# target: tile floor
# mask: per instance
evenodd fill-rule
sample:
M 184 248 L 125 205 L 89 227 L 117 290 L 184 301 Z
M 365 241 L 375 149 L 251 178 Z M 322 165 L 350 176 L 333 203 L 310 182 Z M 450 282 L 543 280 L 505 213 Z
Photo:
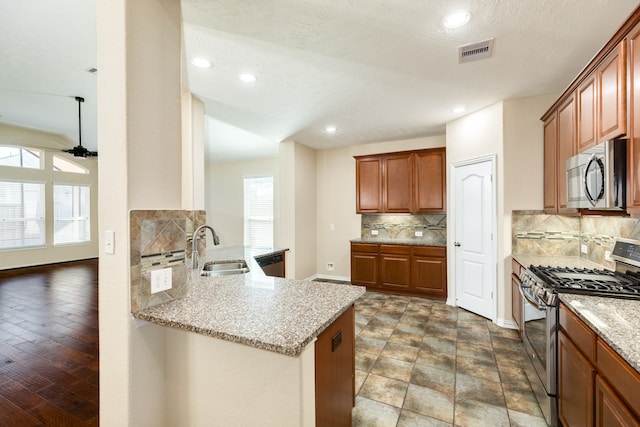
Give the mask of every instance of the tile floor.
M 353 411 L 353 427 L 400 426 L 520 426 L 533 427 L 546 425 L 523 368 L 526 358 L 517 331 L 499 327 L 482 317 L 438 301 L 368 292 L 356 302 L 356 405 Z

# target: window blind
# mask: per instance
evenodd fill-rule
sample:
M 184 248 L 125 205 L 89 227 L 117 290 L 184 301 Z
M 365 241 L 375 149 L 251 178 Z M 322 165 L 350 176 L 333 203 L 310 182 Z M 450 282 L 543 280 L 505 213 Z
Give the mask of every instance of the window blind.
M 244 245 L 256 247 L 273 247 L 273 176 L 260 177 L 244 178 Z
M 0 249 L 19 248 L 38 246 L 43 246 L 45 242 L 44 199 L 45 188 L 44 183 L 0 181 Z
M 54 184 L 53 188 L 54 204 L 54 244 L 61 244 L 86 242 L 90 240 L 90 188 L 86 186 L 66 185 Z

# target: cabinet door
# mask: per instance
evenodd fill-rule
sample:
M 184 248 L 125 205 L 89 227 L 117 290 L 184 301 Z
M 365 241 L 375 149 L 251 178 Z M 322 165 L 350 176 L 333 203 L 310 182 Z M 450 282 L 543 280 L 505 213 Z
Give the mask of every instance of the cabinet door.
M 415 202 L 414 209 L 414 213 L 446 213 L 446 176 L 445 178 L 446 167 L 445 148 L 440 149 L 433 149 L 416 153 L 414 157 L 414 198 Z
M 382 212 L 382 157 L 366 157 L 356 159 L 356 209 L 357 213 L 375 213 Z
M 627 38 L 629 83 L 629 102 L 628 106 L 629 110 L 627 168 L 627 212 L 634 216 L 640 216 L 640 24 L 632 30 Z
M 355 361 L 354 336 L 354 308 L 352 306 L 318 336 L 315 346 L 316 418 L 316 427 L 352 427 L 351 413 L 354 402 Z
M 406 290 L 410 289 L 411 283 L 411 258 L 410 254 L 411 250 L 411 246 L 403 246 L 381 245 L 379 258 L 380 268 L 380 284 L 382 288 L 401 290 Z
M 387 155 L 383 157 L 383 212 L 394 213 L 410 213 L 412 209 L 412 157 L 410 153 Z
M 553 114 L 544 125 L 544 211 L 547 213 L 557 213 L 557 124 L 557 114 Z
M 558 113 L 557 156 L 557 170 L 558 212 L 567 214 L 574 213 L 578 213 L 577 209 L 567 207 L 566 163 L 566 161 L 576 153 L 575 135 L 576 133 L 576 120 L 575 101 L 572 96 L 559 108 Z
M 604 379 L 597 375 L 595 386 L 595 406 L 596 416 L 595 423 L 596 427 L 639 427 L 640 423 L 629 410 L 627 407 L 611 388 Z
M 613 52 L 606 57 L 596 71 L 597 86 L 597 116 L 598 142 L 618 137 L 626 134 L 626 42 L 623 40 Z
M 596 132 L 596 88 L 595 75 L 591 74 L 578 88 L 577 93 L 577 152 L 584 150 L 596 145 L 597 141 Z
M 440 299 L 446 299 L 447 295 L 446 264 L 446 258 L 414 256 L 412 262 L 412 269 L 414 285 L 414 290 L 419 292 L 425 296 Z
M 378 244 L 351 244 L 351 282 L 357 285 L 361 285 L 369 287 L 378 287 Z
M 589 362 L 580 352 L 563 332 L 559 330 L 558 335 L 558 405 L 559 419 L 565 427 L 591 427 L 594 423 L 594 388 L 595 370 Z

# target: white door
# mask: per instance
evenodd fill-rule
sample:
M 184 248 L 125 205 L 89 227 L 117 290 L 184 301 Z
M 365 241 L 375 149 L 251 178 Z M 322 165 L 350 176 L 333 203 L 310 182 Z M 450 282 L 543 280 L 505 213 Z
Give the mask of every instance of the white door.
M 494 321 L 495 305 L 494 298 L 496 286 L 495 275 L 494 225 L 495 209 L 494 185 L 492 179 L 496 157 L 492 157 L 454 165 L 454 245 L 456 305 Z

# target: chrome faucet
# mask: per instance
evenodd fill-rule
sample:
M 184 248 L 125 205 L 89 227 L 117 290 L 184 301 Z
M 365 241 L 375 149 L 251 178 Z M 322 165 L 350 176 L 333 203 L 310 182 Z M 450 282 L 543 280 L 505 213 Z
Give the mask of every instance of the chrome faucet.
M 214 245 L 219 245 L 219 238 L 215 231 L 211 226 L 207 225 L 200 225 L 194 232 L 192 236 L 192 268 L 197 270 L 198 266 L 198 260 L 197 241 L 197 237 L 200 232 L 204 229 L 208 229 L 211 231 Z M 205 233 L 206 236 L 206 230 Z

